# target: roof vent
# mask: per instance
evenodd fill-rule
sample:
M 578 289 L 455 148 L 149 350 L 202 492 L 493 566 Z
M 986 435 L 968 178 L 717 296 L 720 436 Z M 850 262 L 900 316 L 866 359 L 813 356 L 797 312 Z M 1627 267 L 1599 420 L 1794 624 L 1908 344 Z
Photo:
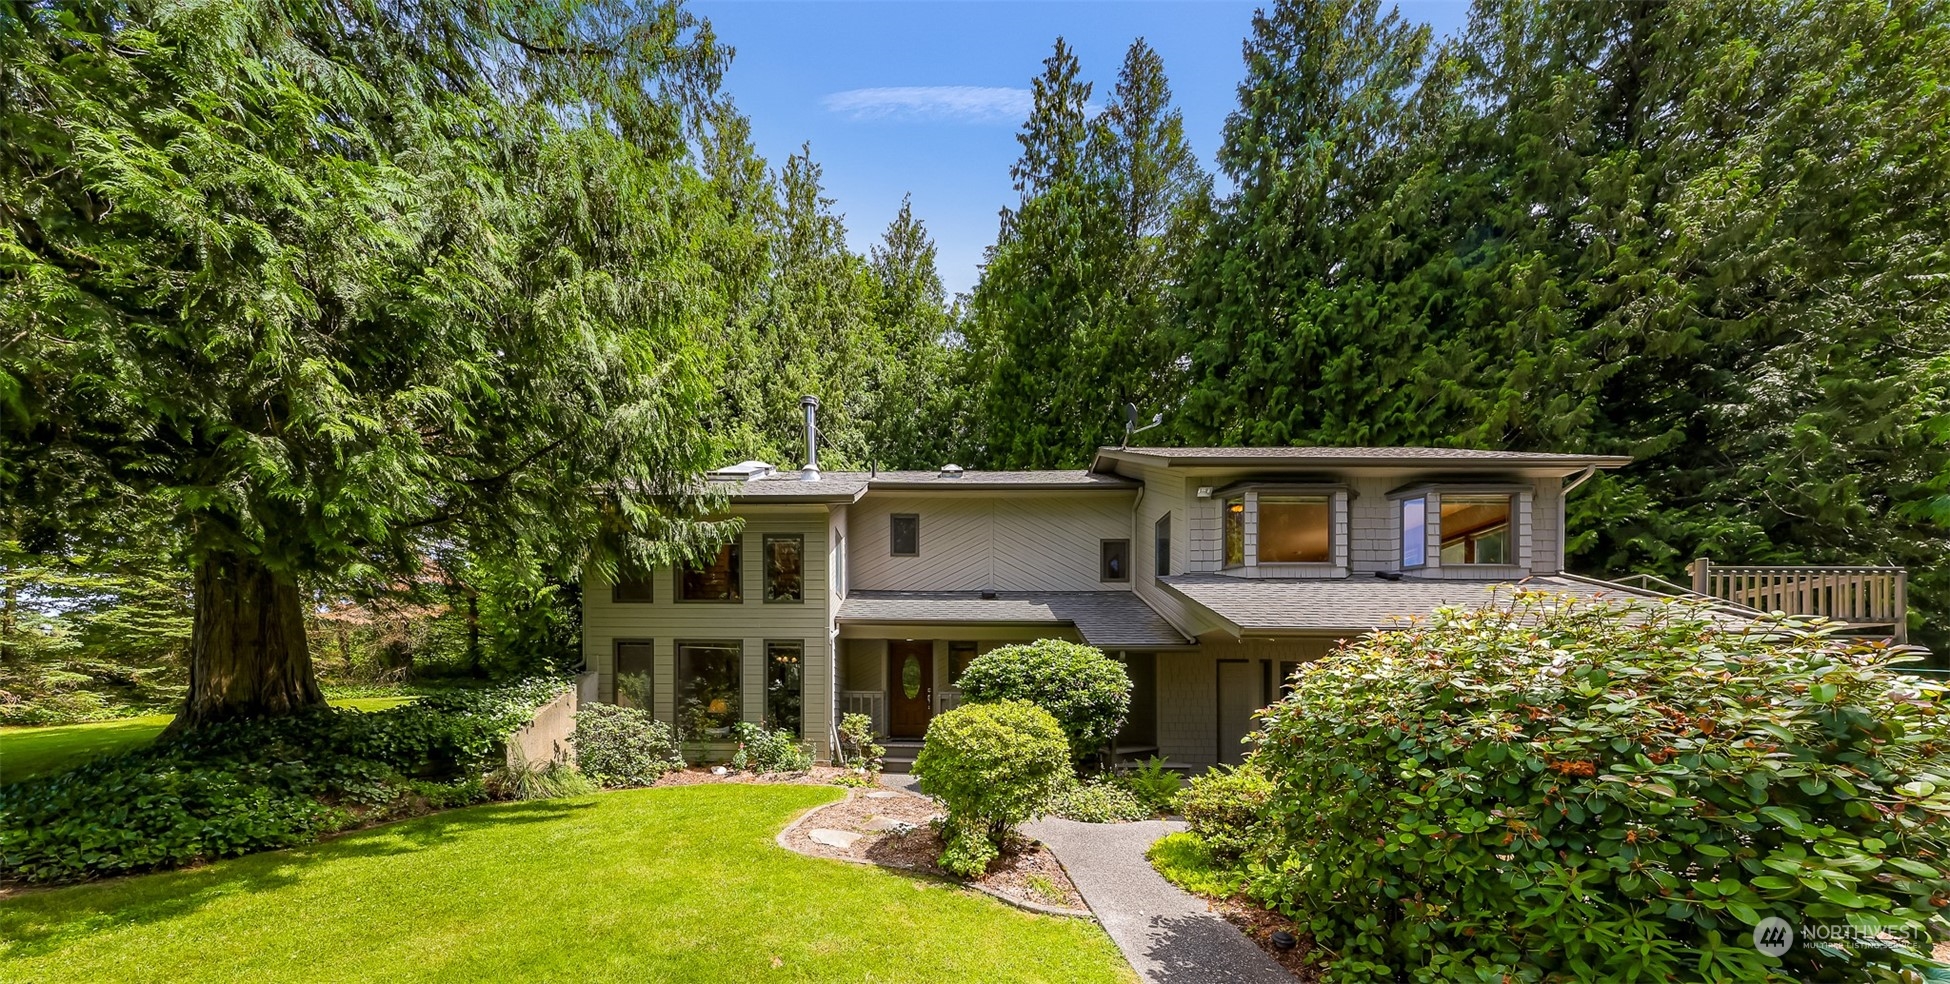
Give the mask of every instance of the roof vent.
M 724 481 L 747 482 L 768 477 L 776 472 L 774 465 L 758 460 L 746 460 L 733 465 L 726 466 L 707 473 L 707 479 L 713 481 Z
M 951 463 L 943 466 L 940 471 L 940 477 L 946 479 L 958 479 L 962 477 L 964 470 L 961 466 Z

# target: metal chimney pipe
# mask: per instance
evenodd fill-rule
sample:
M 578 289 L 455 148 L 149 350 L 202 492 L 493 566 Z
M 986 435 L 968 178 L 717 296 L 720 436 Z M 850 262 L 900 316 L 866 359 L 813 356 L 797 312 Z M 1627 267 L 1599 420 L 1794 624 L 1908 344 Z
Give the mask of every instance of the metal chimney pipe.
M 817 429 L 816 414 L 821 402 L 815 395 L 805 395 L 800 403 L 804 411 L 804 419 L 806 450 L 806 462 L 801 473 L 801 481 L 820 481 L 817 456 Z

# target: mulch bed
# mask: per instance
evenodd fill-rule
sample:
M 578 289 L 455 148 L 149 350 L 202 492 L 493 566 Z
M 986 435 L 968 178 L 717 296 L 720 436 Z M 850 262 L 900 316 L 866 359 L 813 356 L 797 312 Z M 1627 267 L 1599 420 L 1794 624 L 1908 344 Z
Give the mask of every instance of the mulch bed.
M 727 769 L 722 775 L 713 770 L 719 767 L 697 766 L 666 773 L 653 784 L 653 788 L 714 783 L 832 785 L 834 780 L 849 770 L 831 767 L 814 767 L 808 771 L 758 774 Z
M 1295 922 L 1279 914 L 1239 898 L 1208 900 L 1208 907 L 1236 926 L 1251 940 L 1302 982 L 1312 984 L 1320 980 L 1325 969 L 1324 954 L 1318 954 L 1309 935 Z M 1296 944 L 1291 950 L 1281 950 L 1272 943 L 1272 933 L 1282 928 L 1295 937 Z
M 943 844 L 929 822 L 943 815 L 934 801 L 908 793 L 886 790 L 894 795 L 870 796 L 883 790 L 860 790 L 847 800 L 818 809 L 784 836 L 786 846 L 805 855 L 869 862 L 894 869 L 959 881 L 945 872 L 935 863 Z M 1016 900 L 1038 905 L 1085 911 L 1088 907 L 1052 854 L 1038 842 L 1020 840 L 1012 842 L 984 876 L 973 883 Z M 845 847 L 814 841 L 813 830 L 830 830 L 860 834 L 859 838 Z

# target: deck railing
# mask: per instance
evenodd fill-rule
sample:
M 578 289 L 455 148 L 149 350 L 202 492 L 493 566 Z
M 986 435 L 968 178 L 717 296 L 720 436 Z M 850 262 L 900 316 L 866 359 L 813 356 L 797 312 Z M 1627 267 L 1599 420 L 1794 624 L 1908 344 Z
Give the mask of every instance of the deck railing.
M 936 690 L 934 714 L 938 715 L 954 709 L 962 703 L 962 694 L 958 687 L 943 687 Z
M 873 723 L 873 728 L 876 735 L 887 734 L 886 703 L 885 694 L 881 691 L 859 691 L 847 690 L 840 692 L 840 703 L 843 714 L 859 713 L 868 715 Z
M 1889 636 L 1899 645 L 1907 642 L 1907 574 L 1904 568 L 1872 566 L 1721 566 L 1701 557 L 1693 565 L 1693 592 L 1763 612 L 1777 611 L 1797 615 L 1823 616 L 1845 623 L 1851 630 Z

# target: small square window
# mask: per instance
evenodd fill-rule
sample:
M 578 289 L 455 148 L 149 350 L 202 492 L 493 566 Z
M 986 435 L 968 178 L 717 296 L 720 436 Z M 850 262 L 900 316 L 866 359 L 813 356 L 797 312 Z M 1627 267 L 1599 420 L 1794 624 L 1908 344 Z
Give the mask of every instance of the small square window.
M 918 514 L 893 514 L 890 518 L 890 556 L 918 556 L 919 550 L 918 541 L 919 519 Z
M 1100 581 L 1109 582 L 1124 582 L 1129 580 L 1129 565 L 1130 541 L 1124 539 L 1100 540 Z
M 612 587 L 612 602 L 620 604 L 654 603 L 653 582 L 649 576 L 637 577 L 623 576 Z
M 971 641 L 951 641 L 948 645 L 950 680 L 951 685 L 958 683 L 961 675 L 978 655 L 978 645 Z

